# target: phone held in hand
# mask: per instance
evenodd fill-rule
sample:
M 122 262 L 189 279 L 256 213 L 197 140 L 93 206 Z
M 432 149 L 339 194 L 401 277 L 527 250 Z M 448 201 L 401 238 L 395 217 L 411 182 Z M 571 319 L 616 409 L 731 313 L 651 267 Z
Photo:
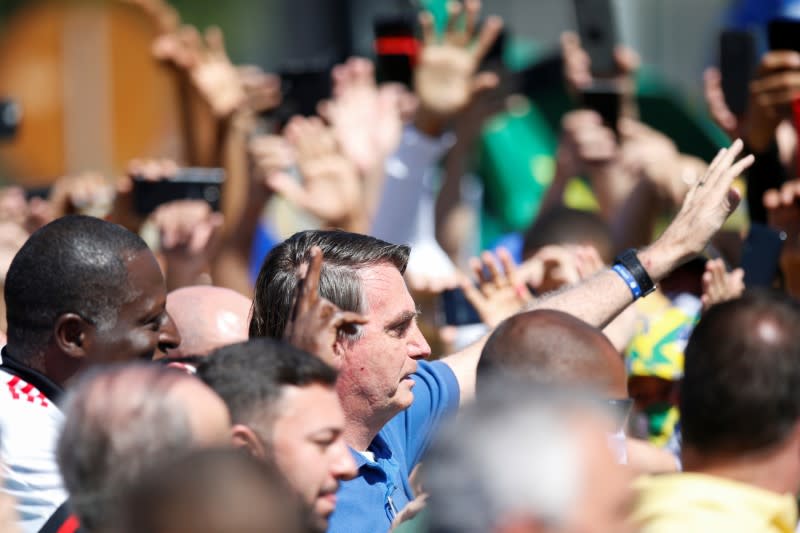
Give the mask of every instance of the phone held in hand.
M 721 32 L 719 40 L 719 64 L 721 79 L 721 85 L 726 103 L 733 114 L 740 116 L 746 111 L 749 98 L 749 84 L 755 72 L 757 59 L 755 38 L 752 32 L 740 30 L 728 30 Z
M 762 224 L 754 223 L 750 226 L 750 231 L 744 242 L 742 253 L 741 266 L 744 271 L 744 282 L 746 287 L 772 287 L 779 269 L 779 262 L 786 235 L 785 233 Z
M 610 82 L 596 81 L 593 85 L 581 91 L 581 101 L 582 107 L 595 111 L 600 115 L 605 125 L 618 135 L 618 122 L 621 111 L 622 103 L 622 95 L 615 85 Z
M 573 0 L 578 32 L 582 46 L 590 58 L 591 64 L 591 72 L 594 77 L 613 77 L 618 71 L 614 53 L 618 40 L 614 7 L 611 0 Z
M 380 83 L 392 82 L 401 83 L 410 89 L 413 84 L 413 71 L 418 59 L 420 45 L 415 36 L 415 20 L 413 15 L 380 16 L 374 20 L 374 25 L 377 78 Z
M 771 20 L 768 24 L 768 42 L 770 50 L 788 50 L 800 52 L 800 21 L 789 19 L 778 18 Z
M 440 297 L 440 305 L 443 312 L 445 324 L 452 326 L 460 326 L 476 324 L 480 324 L 482 321 L 476 309 L 470 304 L 461 288 L 444 290 Z
M 135 211 L 141 215 L 147 215 L 163 204 L 178 200 L 205 200 L 214 211 L 219 211 L 222 188 L 225 178 L 224 168 L 209 168 L 187 167 L 179 169 L 175 175 L 168 178 L 156 180 L 148 180 L 141 176 L 133 176 L 133 194 Z

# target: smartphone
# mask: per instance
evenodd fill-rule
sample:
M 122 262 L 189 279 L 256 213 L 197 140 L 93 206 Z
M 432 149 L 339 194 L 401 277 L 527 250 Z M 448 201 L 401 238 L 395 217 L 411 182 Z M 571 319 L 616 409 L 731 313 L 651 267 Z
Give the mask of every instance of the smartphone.
M 319 67 L 312 66 L 293 68 L 285 68 L 280 71 L 282 95 L 282 101 L 280 105 L 271 115 L 282 124 L 294 115 L 313 116 L 317 114 L 317 105 L 320 101 L 330 98 L 332 91 L 332 84 L 330 72 L 333 65 L 327 65 Z
M 411 89 L 413 82 L 413 70 L 418 58 L 420 46 L 415 36 L 415 20 L 413 16 L 395 15 L 397 16 L 385 16 L 376 18 L 373 23 L 375 40 L 374 44 L 376 56 L 376 75 L 379 83 L 392 82 L 401 83 Z
M 768 42 L 770 50 L 787 50 L 800 51 L 800 21 L 779 18 L 771 20 L 768 24 Z
M 577 28 L 582 46 L 589 56 L 591 63 L 591 74 L 596 77 L 612 77 L 618 73 L 614 52 L 618 40 L 614 8 L 611 0 L 573 0 L 576 18 Z
M 446 325 L 459 326 L 482 323 L 481 319 L 474 307 L 470 304 L 461 288 L 456 288 L 443 291 L 440 297 L 441 308 L 443 312 Z
M 772 287 L 779 270 L 779 262 L 781 253 L 786 236 L 784 232 L 774 229 L 762 224 L 753 223 L 743 245 L 741 265 L 744 271 L 744 282 L 746 287 Z
M 222 188 L 225 178 L 225 171 L 221 168 L 209 168 L 189 167 L 179 169 L 176 175 L 167 179 L 157 180 L 146 180 L 142 177 L 134 176 L 133 194 L 135 211 L 142 215 L 147 215 L 153 212 L 158 206 L 172 201 L 186 199 L 205 200 L 214 211 L 219 211 Z
M 0 102 L 0 140 L 9 140 L 15 138 L 22 116 L 22 110 L 20 105 L 13 100 L 3 98 Z
M 620 115 L 622 103 L 622 95 L 615 87 L 608 83 L 603 83 L 595 82 L 593 85 L 581 91 L 581 99 L 582 107 L 595 111 L 601 116 L 603 123 L 618 135 L 618 120 Z
M 756 45 L 755 38 L 752 32 L 739 30 L 727 30 L 720 33 L 719 46 L 719 64 L 722 88 L 726 103 L 731 111 L 736 115 L 742 115 L 746 110 L 749 98 L 749 84 L 755 72 L 757 59 Z

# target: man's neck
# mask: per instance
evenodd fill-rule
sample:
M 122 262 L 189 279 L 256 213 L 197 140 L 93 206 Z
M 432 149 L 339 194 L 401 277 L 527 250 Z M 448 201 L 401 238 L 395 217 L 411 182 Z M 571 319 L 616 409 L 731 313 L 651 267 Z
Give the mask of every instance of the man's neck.
M 28 353 L 17 346 L 7 345 L 5 348 L 5 354 L 11 357 L 20 364 L 25 366 L 45 376 L 51 381 L 59 387 L 64 388 L 66 381 L 76 372 L 72 369 L 60 368 L 51 362 L 56 358 L 48 353 L 47 349 L 32 353 Z
M 366 451 L 381 429 L 393 418 L 396 413 L 390 416 L 386 415 L 360 416 L 346 413 L 345 427 L 343 434 L 345 442 L 352 448 L 357 451 Z
M 798 489 L 798 467 L 796 455 L 797 451 L 795 446 L 787 446 L 782 444 L 778 447 L 767 451 L 721 456 L 709 456 L 696 453 L 689 449 L 683 449 L 683 467 L 684 471 L 704 474 L 723 478 L 750 485 L 779 494 L 796 493 Z

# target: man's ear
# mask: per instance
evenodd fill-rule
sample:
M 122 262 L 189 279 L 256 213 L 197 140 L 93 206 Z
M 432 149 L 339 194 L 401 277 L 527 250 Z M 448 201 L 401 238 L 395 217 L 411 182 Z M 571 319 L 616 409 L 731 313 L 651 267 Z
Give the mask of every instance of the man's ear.
M 54 327 L 54 340 L 59 350 L 71 357 L 78 359 L 86 357 L 88 351 L 88 347 L 92 341 L 93 326 L 77 314 L 73 313 L 66 313 L 57 317 Z
M 244 449 L 255 458 L 259 460 L 267 460 L 267 449 L 265 445 L 262 441 L 250 427 L 242 424 L 234 424 L 231 430 L 232 440 L 234 447 Z

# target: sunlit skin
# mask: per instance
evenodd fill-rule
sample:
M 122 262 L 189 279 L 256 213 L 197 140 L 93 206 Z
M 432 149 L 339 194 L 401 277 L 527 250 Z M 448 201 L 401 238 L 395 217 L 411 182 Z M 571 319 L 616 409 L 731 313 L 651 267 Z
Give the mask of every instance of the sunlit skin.
M 417 369 L 417 360 L 429 357 L 431 350 L 417 324 L 417 310 L 400 272 L 392 264 L 380 264 L 360 271 L 366 303 L 365 314 L 369 321 L 362 327 L 362 335 L 357 341 L 341 341 L 336 363 L 340 372 L 336 386 L 350 426 L 361 428 L 346 436 L 348 443 L 355 448 L 365 450 L 377 431 L 394 416 L 410 406 L 414 398 L 412 389 L 414 384 L 410 377 Z
M 311 384 L 303 387 L 285 386 L 279 403 L 276 407 L 277 415 L 272 427 L 272 439 L 271 443 L 274 461 L 289 483 L 311 509 L 315 525 L 321 531 L 327 530 L 327 523 L 336 506 L 336 493 L 340 481 L 352 478 L 357 471 L 355 462 L 343 438 L 344 416 L 336 391 L 331 385 Z
M 172 320 L 166 310 L 166 284 L 153 254 L 147 249 L 131 255 L 127 260 L 128 283 L 136 292 L 136 297 L 122 305 L 117 312 L 117 319 L 113 326 L 106 330 L 93 327 L 90 333 L 91 348 L 89 352 L 89 364 L 130 361 L 138 359 L 150 360 L 157 354 L 165 353 L 169 349 L 177 347 L 180 343 L 180 336 Z

